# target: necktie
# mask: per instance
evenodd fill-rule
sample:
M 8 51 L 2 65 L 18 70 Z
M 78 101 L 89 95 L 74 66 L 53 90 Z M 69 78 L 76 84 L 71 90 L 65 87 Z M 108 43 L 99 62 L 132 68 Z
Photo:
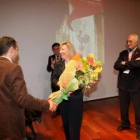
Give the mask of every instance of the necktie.
M 134 52 L 132 51 L 130 52 L 129 53 L 129 61 L 130 61 L 132 57 Z
M 56 58 L 58 61 L 60 59 L 59 55 L 57 55 Z

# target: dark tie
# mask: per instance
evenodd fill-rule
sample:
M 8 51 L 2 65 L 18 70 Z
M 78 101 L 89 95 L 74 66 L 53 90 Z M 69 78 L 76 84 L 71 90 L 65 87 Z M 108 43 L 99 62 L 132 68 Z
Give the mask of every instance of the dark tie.
M 58 61 L 60 59 L 59 55 L 57 55 L 56 58 Z

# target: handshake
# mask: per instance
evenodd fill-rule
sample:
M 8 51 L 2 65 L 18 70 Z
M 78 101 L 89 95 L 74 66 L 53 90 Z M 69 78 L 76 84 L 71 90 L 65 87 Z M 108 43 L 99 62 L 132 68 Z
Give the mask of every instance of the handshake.
M 58 105 L 54 102 L 52 100 L 48 99 L 48 102 L 50 106 L 49 105 L 49 110 L 53 112 L 55 112 L 57 108 Z

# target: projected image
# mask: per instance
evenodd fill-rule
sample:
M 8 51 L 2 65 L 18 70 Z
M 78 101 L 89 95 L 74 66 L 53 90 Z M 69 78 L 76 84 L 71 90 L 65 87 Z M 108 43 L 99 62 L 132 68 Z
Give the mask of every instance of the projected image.
M 104 62 L 104 21 L 103 4 L 103 0 L 70 0 L 68 1 L 69 7 L 69 15 L 65 15 L 63 22 L 62 20 L 62 24 L 60 27 L 57 31 L 56 36 L 56 41 L 62 43 L 60 42 L 68 41 L 72 42 L 77 50 L 75 51 L 79 51 L 80 50 L 84 56 L 89 54 L 90 53 L 94 53 L 96 58 L 97 59 L 103 62 Z

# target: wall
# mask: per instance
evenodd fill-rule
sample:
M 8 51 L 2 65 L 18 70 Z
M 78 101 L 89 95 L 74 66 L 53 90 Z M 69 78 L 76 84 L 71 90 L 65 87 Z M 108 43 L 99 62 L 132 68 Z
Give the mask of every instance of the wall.
M 14 37 L 17 41 L 19 46 L 20 64 L 22 67 L 27 85 L 28 91 L 33 95 L 37 97 L 46 99 L 51 92 L 50 85 L 50 73 L 47 72 L 46 69 L 48 57 L 51 53 L 51 45 L 54 43 L 56 30 L 60 27 L 62 21 L 65 13 L 68 13 L 68 1 L 64 0 L 39 0 L 41 1 L 33 0 L 0 0 L 0 37 L 5 35 Z M 125 42 L 127 35 L 131 33 L 137 33 L 140 37 L 140 27 L 139 29 L 140 22 L 140 0 L 105 0 L 105 48 L 105 63 L 103 67 L 103 72 L 100 80 L 97 85 L 95 92 L 89 97 L 84 100 L 90 100 L 102 98 L 110 97 L 118 95 L 116 86 L 117 82 L 117 73 L 113 71 L 113 66 L 118 56 L 119 52 L 125 49 Z

